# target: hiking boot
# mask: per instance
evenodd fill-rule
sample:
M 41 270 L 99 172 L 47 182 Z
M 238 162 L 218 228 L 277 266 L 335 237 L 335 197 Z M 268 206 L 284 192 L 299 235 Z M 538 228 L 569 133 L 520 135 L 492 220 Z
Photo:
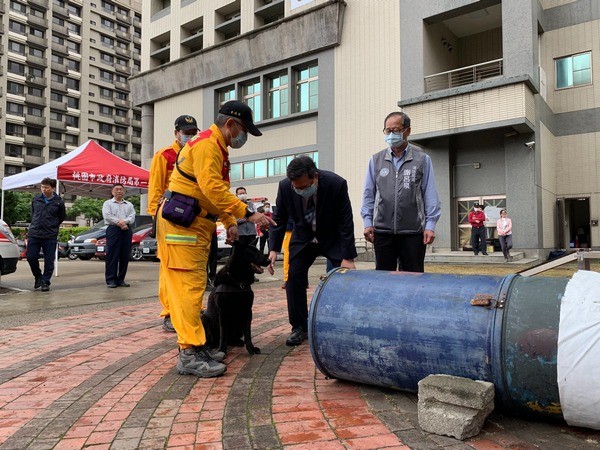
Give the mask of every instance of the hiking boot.
M 43 280 L 43 278 L 41 277 L 36 277 L 35 280 L 34 285 L 34 289 L 38 289 L 42 286 Z
M 48 292 L 50 289 L 50 284 L 47 282 L 46 281 L 42 281 L 41 286 L 41 291 L 44 292 Z
M 205 378 L 215 377 L 221 375 L 226 372 L 227 368 L 225 364 L 218 362 L 211 358 L 210 354 L 206 346 L 201 346 L 199 347 L 192 347 L 182 350 L 180 350 L 176 367 L 179 374 L 190 374 Z
M 164 318 L 162 327 L 164 331 L 171 332 L 176 332 L 172 323 L 170 316 L 165 316 Z
M 210 348 L 209 353 L 212 359 L 218 362 L 222 362 L 226 357 L 226 353 L 223 352 L 218 350 L 219 349 L 211 349 Z

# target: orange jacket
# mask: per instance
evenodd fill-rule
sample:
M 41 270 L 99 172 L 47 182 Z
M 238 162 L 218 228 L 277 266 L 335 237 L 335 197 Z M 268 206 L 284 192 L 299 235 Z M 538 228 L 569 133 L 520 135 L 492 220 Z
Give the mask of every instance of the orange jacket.
M 171 175 L 174 168 L 176 158 L 181 148 L 176 139 L 170 147 L 166 147 L 156 152 L 152 159 L 150 170 L 148 189 L 148 204 L 147 211 L 149 215 L 154 216 L 158 208 L 159 202 L 168 186 Z
M 198 199 L 199 205 L 210 213 L 219 215 L 220 220 L 226 228 L 237 224 L 235 218 L 244 217 L 247 205 L 230 192 L 229 165 L 229 159 L 228 150 L 223 135 L 214 123 L 209 129 L 204 131 L 188 142 L 184 148 L 180 151 L 178 159 L 179 168 L 187 174 L 196 178 L 195 182 L 186 178 L 175 168 L 172 173 L 168 189 L 173 192 L 177 192 Z

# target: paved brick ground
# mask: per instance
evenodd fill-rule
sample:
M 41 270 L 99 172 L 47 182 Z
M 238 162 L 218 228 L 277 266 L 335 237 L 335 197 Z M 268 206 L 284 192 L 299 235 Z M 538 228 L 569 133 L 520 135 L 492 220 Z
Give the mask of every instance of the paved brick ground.
M 256 345 L 262 348 L 262 355 L 249 356 L 243 348 L 236 348 L 227 356 L 228 372 L 215 380 L 178 375 L 174 368 L 176 361 L 175 336 L 162 331 L 155 298 L 141 305 L 113 308 L 86 314 L 39 322 L 0 331 L 0 448 L 5 449 L 283 449 L 480 449 L 573 449 L 600 448 L 600 432 L 552 424 L 527 422 L 493 413 L 480 436 L 464 442 L 423 432 L 418 428 L 415 395 L 327 379 L 315 369 L 307 344 L 292 349 L 284 344 L 289 328 L 283 290 L 257 287 L 253 330 Z

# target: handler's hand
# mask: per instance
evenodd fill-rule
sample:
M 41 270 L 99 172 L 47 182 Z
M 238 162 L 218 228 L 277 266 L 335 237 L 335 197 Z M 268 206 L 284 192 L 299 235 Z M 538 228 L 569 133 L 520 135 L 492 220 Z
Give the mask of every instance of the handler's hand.
M 248 217 L 248 222 L 249 221 L 256 224 L 260 226 L 260 227 L 267 228 L 271 225 L 277 225 L 277 223 L 271 218 L 262 213 L 256 212 L 255 213 Z
M 231 245 L 234 241 L 239 239 L 238 229 L 237 225 L 233 225 L 227 229 L 227 234 L 226 243 L 230 245 Z
M 342 259 L 340 266 L 342 268 L 352 269 L 356 269 L 355 265 L 353 260 L 346 259 Z
M 435 234 L 434 231 L 430 230 L 425 230 L 423 236 L 423 242 L 425 245 L 432 244 L 435 238 Z
M 366 227 L 364 230 L 364 235 L 365 239 L 369 242 L 374 243 L 374 227 L 372 226 L 370 227 Z
M 272 276 L 274 273 L 274 266 L 277 259 L 277 252 L 273 251 L 270 251 L 268 257 L 270 261 L 270 263 L 268 267 L 268 271 Z

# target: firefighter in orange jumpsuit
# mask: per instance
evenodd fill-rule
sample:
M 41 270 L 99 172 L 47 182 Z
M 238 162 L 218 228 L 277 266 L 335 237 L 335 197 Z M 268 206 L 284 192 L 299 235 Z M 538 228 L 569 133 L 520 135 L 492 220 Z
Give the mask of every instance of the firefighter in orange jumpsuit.
M 147 210 L 148 214 L 154 217 L 159 207 L 162 198 L 167 188 L 174 166 L 178 153 L 185 144 L 198 133 L 198 127 L 196 119 L 189 115 L 182 115 L 175 120 L 174 127 L 174 133 L 175 139 L 171 146 L 162 149 L 155 153 L 153 157 L 150 169 L 150 174 L 148 190 L 148 205 Z M 162 308 L 160 315 L 163 319 L 163 330 L 170 332 L 175 332 L 170 316 L 168 293 L 165 289 L 164 283 L 164 279 L 159 271 L 158 295 Z
M 180 374 L 191 374 L 202 377 L 212 377 L 220 375 L 226 371 L 226 366 L 215 359 L 222 359 L 226 356 L 221 352 L 215 353 L 205 345 L 206 339 L 200 316 L 207 275 L 206 268 L 212 234 L 218 219 L 226 226 L 229 242 L 238 238 L 236 218 L 245 217 L 251 222 L 263 226 L 274 224 L 273 220 L 257 212 L 230 192 L 228 147 L 239 148 L 246 142 L 248 133 L 258 137 L 262 134 L 253 123 L 252 111 L 244 102 L 230 101 L 222 105 L 214 124 L 187 143 L 180 152 L 173 171 L 166 195 L 174 193 L 182 194 L 196 199 L 201 210 L 189 227 L 179 226 L 163 218 L 161 212 L 166 202 L 162 203 L 157 215 L 157 237 L 161 270 L 165 288 L 169 294 L 169 305 L 172 323 L 177 333 L 179 350 L 177 369 Z

